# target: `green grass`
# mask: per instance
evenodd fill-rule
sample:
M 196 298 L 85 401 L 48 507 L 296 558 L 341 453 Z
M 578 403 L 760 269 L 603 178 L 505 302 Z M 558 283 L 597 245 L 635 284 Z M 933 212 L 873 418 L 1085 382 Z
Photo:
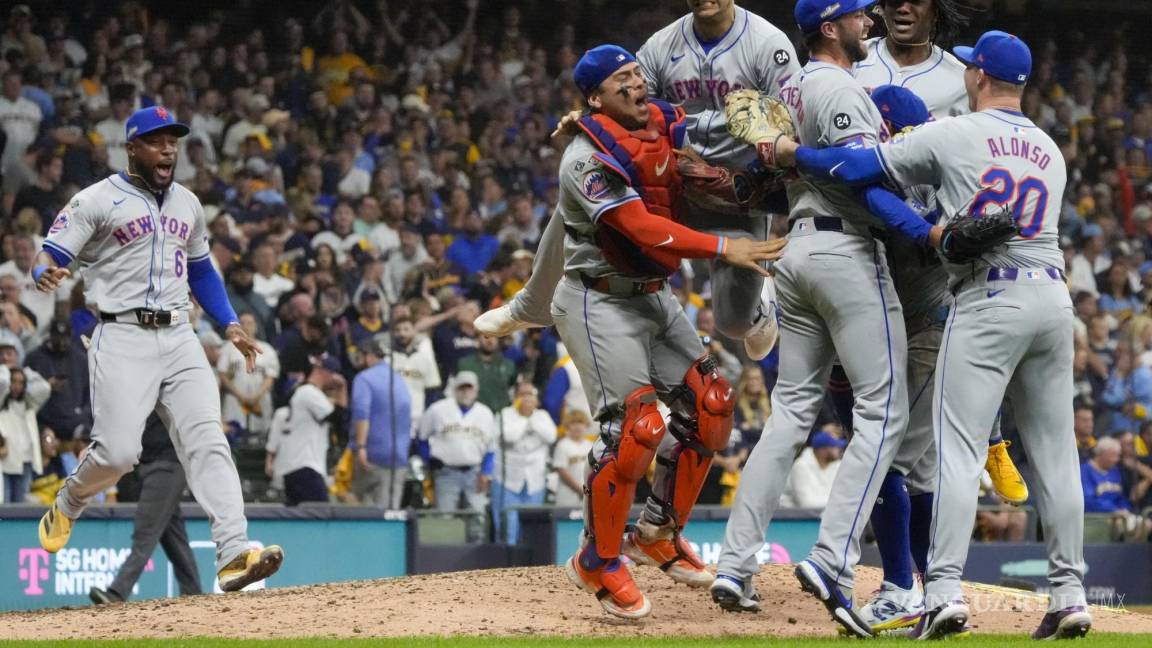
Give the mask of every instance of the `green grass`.
M 245 640 L 202 638 L 170 640 L 68 641 L 0 641 L 0 646 L 64 646 L 71 648 L 94 646 L 101 648 L 148 646 L 162 645 L 166 648 L 287 648 L 293 646 L 335 648 L 347 645 L 416 648 L 502 648 L 506 646 L 561 646 L 565 648 L 701 648 L 702 644 L 710 647 L 766 647 L 813 648 L 827 646 L 850 646 L 850 639 L 818 639 L 742 637 L 720 638 L 700 637 L 656 638 L 569 638 L 543 637 L 487 637 L 402 638 L 392 639 L 319 639 Z M 1139 645 L 1152 645 L 1152 635 L 1096 633 L 1070 644 L 1076 648 L 1128 648 Z M 964 648 L 999 648 L 1003 646 L 1036 646 L 1025 634 L 1015 635 L 976 635 L 956 640 Z M 875 647 L 909 646 L 907 639 L 876 639 L 866 645 Z

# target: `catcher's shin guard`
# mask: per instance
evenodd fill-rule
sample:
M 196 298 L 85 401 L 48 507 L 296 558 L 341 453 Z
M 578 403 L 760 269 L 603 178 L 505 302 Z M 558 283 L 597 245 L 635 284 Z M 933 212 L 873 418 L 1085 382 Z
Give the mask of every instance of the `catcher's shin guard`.
M 662 416 L 658 410 L 656 392 L 652 386 L 644 386 L 635 390 L 627 396 L 623 404 L 624 414 L 619 441 L 604 458 L 592 465 L 585 489 L 588 500 L 588 514 L 584 523 L 594 541 L 597 555 L 604 560 L 618 557 L 637 482 L 643 477 L 652 461 L 666 429 Z
M 706 354 L 691 365 L 682 384 L 674 391 L 672 401 L 672 415 L 669 426 L 677 441 L 668 457 L 661 457 L 658 461 L 662 464 L 665 482 L 660 489 L 663 508 L 666 514 L 672 514 L 676 528 L 683 528 L 707 477 L 714 453 L 727 447 L 732 427 L 735 402 L 734 391 L 729 382 L 718 373 L 716 360 L 711 356 Z

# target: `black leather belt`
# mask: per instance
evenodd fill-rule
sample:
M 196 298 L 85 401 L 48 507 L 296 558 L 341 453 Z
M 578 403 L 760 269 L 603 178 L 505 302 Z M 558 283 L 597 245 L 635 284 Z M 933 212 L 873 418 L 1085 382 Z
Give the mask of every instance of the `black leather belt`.
M 837 217 L 825 216 L 808 217 L 812 222 L 814 228 L 818 231 L 830 231 L 842 233 L 855 234 L 855 232 L 846 232 L 843 219 Z M 887 240 L 888 234 L 885 230 L 874 227 L 867 227 L 867 231 L 873 238 L 883 241 Z M 789 231 L 793 228 L 797 220 L 803 219 L 791 219 L 789 222 Z
M 665 279 L 635 280 L 617 276 L 599 277 L 592 277 L 581 273 L 580 278 L 583 285 L 587 288 L 608 294 L 620 296 L 646 295 L 656 293 L 663 289 L 666 283 Z
M 171 311 L 143 309 L 137 309 L 119 313 L 99 312 L 101 322 L 115 322 L 135 324 L 146 327 L 167 327 L 180 322 L 180 311 Z

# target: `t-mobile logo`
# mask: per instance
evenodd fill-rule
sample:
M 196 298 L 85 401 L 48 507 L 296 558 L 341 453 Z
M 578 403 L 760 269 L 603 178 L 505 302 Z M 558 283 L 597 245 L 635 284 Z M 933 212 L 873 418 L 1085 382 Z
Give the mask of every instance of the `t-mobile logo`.
M 19 578 L 27 583 L 24 593 L 28 595 L 41 595 L 45 593 L 39 584 L 49 578 L 49 572 L 47 566 L 49 562 L 49 553 L 41 548 L 20 548 L 19 553 Z

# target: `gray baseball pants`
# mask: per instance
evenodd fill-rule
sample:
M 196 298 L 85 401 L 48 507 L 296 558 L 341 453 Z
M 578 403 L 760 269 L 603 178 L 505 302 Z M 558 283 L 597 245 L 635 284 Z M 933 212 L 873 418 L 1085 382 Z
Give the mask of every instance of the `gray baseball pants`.
M 93 416 L 92 443 L 88 453 L 58 493 L 56 503 L 62 515 L 76 520 L 94 496 L 112 486 L 137 463 L 142 448 L 141 439 L 147 418 L 155 409 L 173 435 L 172 440 L 194 496 L 209 517 L 212 537 L 216 545 L 217 571 L 249 548 L 243 498 L 234 461 L 222 428 L 218 381 L 191 326 L 185 323 L 163 328 L 147 328 L 133 324 L 102 322 L 96 327 L 88 353 Z

